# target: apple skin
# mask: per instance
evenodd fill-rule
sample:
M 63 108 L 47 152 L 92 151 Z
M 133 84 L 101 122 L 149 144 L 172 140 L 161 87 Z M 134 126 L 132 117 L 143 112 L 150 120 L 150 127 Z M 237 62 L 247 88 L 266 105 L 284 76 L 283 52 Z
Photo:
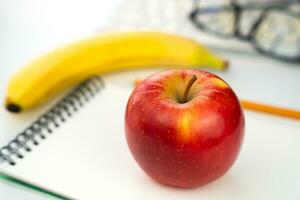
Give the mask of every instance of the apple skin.
M 151 177 L 160 183 L 172 186 L 186 188 L 200 186 L 208 183 L 223 175 L 232 166 L 238 155 L 243 141 L 245 124 L 244 115 L 237 97 L 234 92 L 226 82 L 217 76 L 211 73 L 199 70 L 181 70 L 169 70 L 157 73 L 149 77 L 140 83 L 134 90 L 128 100 L 125 117 L 125 123 L 126 139 L 130 150 L 134 158 L 141 168 Z M 186 86 L 193 75 L 197 75 L 197 80 L 192 86 L 189 93 L 189 101 L 185 103 L 180 103 L 180 99 L 185 90 Z

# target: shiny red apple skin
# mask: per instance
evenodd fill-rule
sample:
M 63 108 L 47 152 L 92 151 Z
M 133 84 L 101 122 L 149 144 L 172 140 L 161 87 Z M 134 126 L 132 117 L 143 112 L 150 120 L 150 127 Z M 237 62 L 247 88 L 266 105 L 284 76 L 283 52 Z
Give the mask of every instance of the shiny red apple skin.
M 199 70 L 188 70 L 170 70 L 157 73 L 147 78 L 136 87 L 128 100 L 125 117 L 125 125 L 126 137 L 129 148 L 134 158 L 139 165 L 147 174 L 158 182 L 172 186 L 188 188 L 206 184 L 216 179 L 224 174 L 232 166 L 238 155 L 243 141 L 245 124 L 244 115 L 237 97 L 234 92 L 227 83 L 217 76 L 211 73 Z M 193 75 L 198 76 L 190 91 L 192 99 L 186 103 L 178 103 L 178 98 L 183 94 L 187 84 Z

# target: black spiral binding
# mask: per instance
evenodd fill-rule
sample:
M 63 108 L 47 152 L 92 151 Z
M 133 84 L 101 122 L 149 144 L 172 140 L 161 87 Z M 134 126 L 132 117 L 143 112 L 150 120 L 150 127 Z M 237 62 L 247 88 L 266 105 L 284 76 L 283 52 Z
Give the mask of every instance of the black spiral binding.
M 43 140 L 57 128 L 77 111 L 81 107 L 86 103 L 104 87 L 104 83 L 100 77 L 93 77 L 85 81 L 80 84 L 64 97 L 49 110 L 44 114 L 42 115 L 27 128 L 19 134 L 5 146 L 0 149 L 0 164 L 6 162 L 11 165 L 16 165 L 16 159 L 22 159 L 25 152 L 30 152 L 33 146 L 37 146 L 41 140 Z

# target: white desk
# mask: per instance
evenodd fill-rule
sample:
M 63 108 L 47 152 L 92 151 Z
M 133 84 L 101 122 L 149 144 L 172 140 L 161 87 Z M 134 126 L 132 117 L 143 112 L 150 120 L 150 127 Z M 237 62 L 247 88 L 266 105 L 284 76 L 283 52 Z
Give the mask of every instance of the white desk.
M 6 86 L 10 76 L 23 65 L 35 57 L 53 48 L 78 38 L 92 34 L 108 20 L 110 15 L 121 0 L 99 1 L 88 0 L 74 1 L 68 0 L 62 1 L 56 0 L 48 1 L 28 0 L 26 1 L 14 0 L 0 2 L 0 97 L 1 101 L 4 99 Z M 242 98 L 261 101 L 300 109 L 299 98 L 300 100 L 300 66 L 286 64 L 254 54 L 252 55 L 234 52 L 225 52 L 221 50 L 219 52 L 228 57 L 232 64 L 231 68 L 226 72 L 218 73 L 233 86 L 238 95 Z M 0 146 L 5 144 L 20 131 L 30 123 L 41 111 L 39 110 L 18 115 L 13 115 L 6 112 L 2 105 L 0 108 Z M 9 199 L 42 199 L 42 197 L 4 184 L 0 182 L 0 196 Z M 268 123 L 280 123 L 281 126 L 290 126 L 289 121 L 265 117 L 264 120 L 269 120 Z M 300 135 L 300 125 L 291 128 L 299 128 Z

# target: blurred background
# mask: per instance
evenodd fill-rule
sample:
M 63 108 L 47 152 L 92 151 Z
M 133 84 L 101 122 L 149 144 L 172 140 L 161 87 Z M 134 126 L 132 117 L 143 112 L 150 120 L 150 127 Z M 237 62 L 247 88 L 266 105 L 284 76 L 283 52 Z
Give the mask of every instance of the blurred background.
M 118 30 L 160 30 L 175 33 L 195 39 L 206 45 L 221 56 L 227 58 L 231 64 L 229 70 L 223 72 L 213 71 L 225 79 L 234 89 L 241 98 L 278 106 L 300 110 L 300 1 L 296 0 L 203 0 L 112 0 L 108 1 L 100 0 L 71 1 L 67 0 L 62 1 L 14 0 L 7 1 L 0 0 L 0 99 L 3 100 L 9 78 L 20 68 L 34 58 L 52 49 L 81 38 L 103 32 Z M 17 116 L 7 113 L 2 106 L 0 110 L 0 146 L 4 145 L 27 125 L 46 108 L 23 114 Z M 41 197 L 30 193 L 26 196 L 23 192 L 17 191 L 12 187 L 0 183 L 0 196 L 6 196 L 10 199 L 41 199 Z

